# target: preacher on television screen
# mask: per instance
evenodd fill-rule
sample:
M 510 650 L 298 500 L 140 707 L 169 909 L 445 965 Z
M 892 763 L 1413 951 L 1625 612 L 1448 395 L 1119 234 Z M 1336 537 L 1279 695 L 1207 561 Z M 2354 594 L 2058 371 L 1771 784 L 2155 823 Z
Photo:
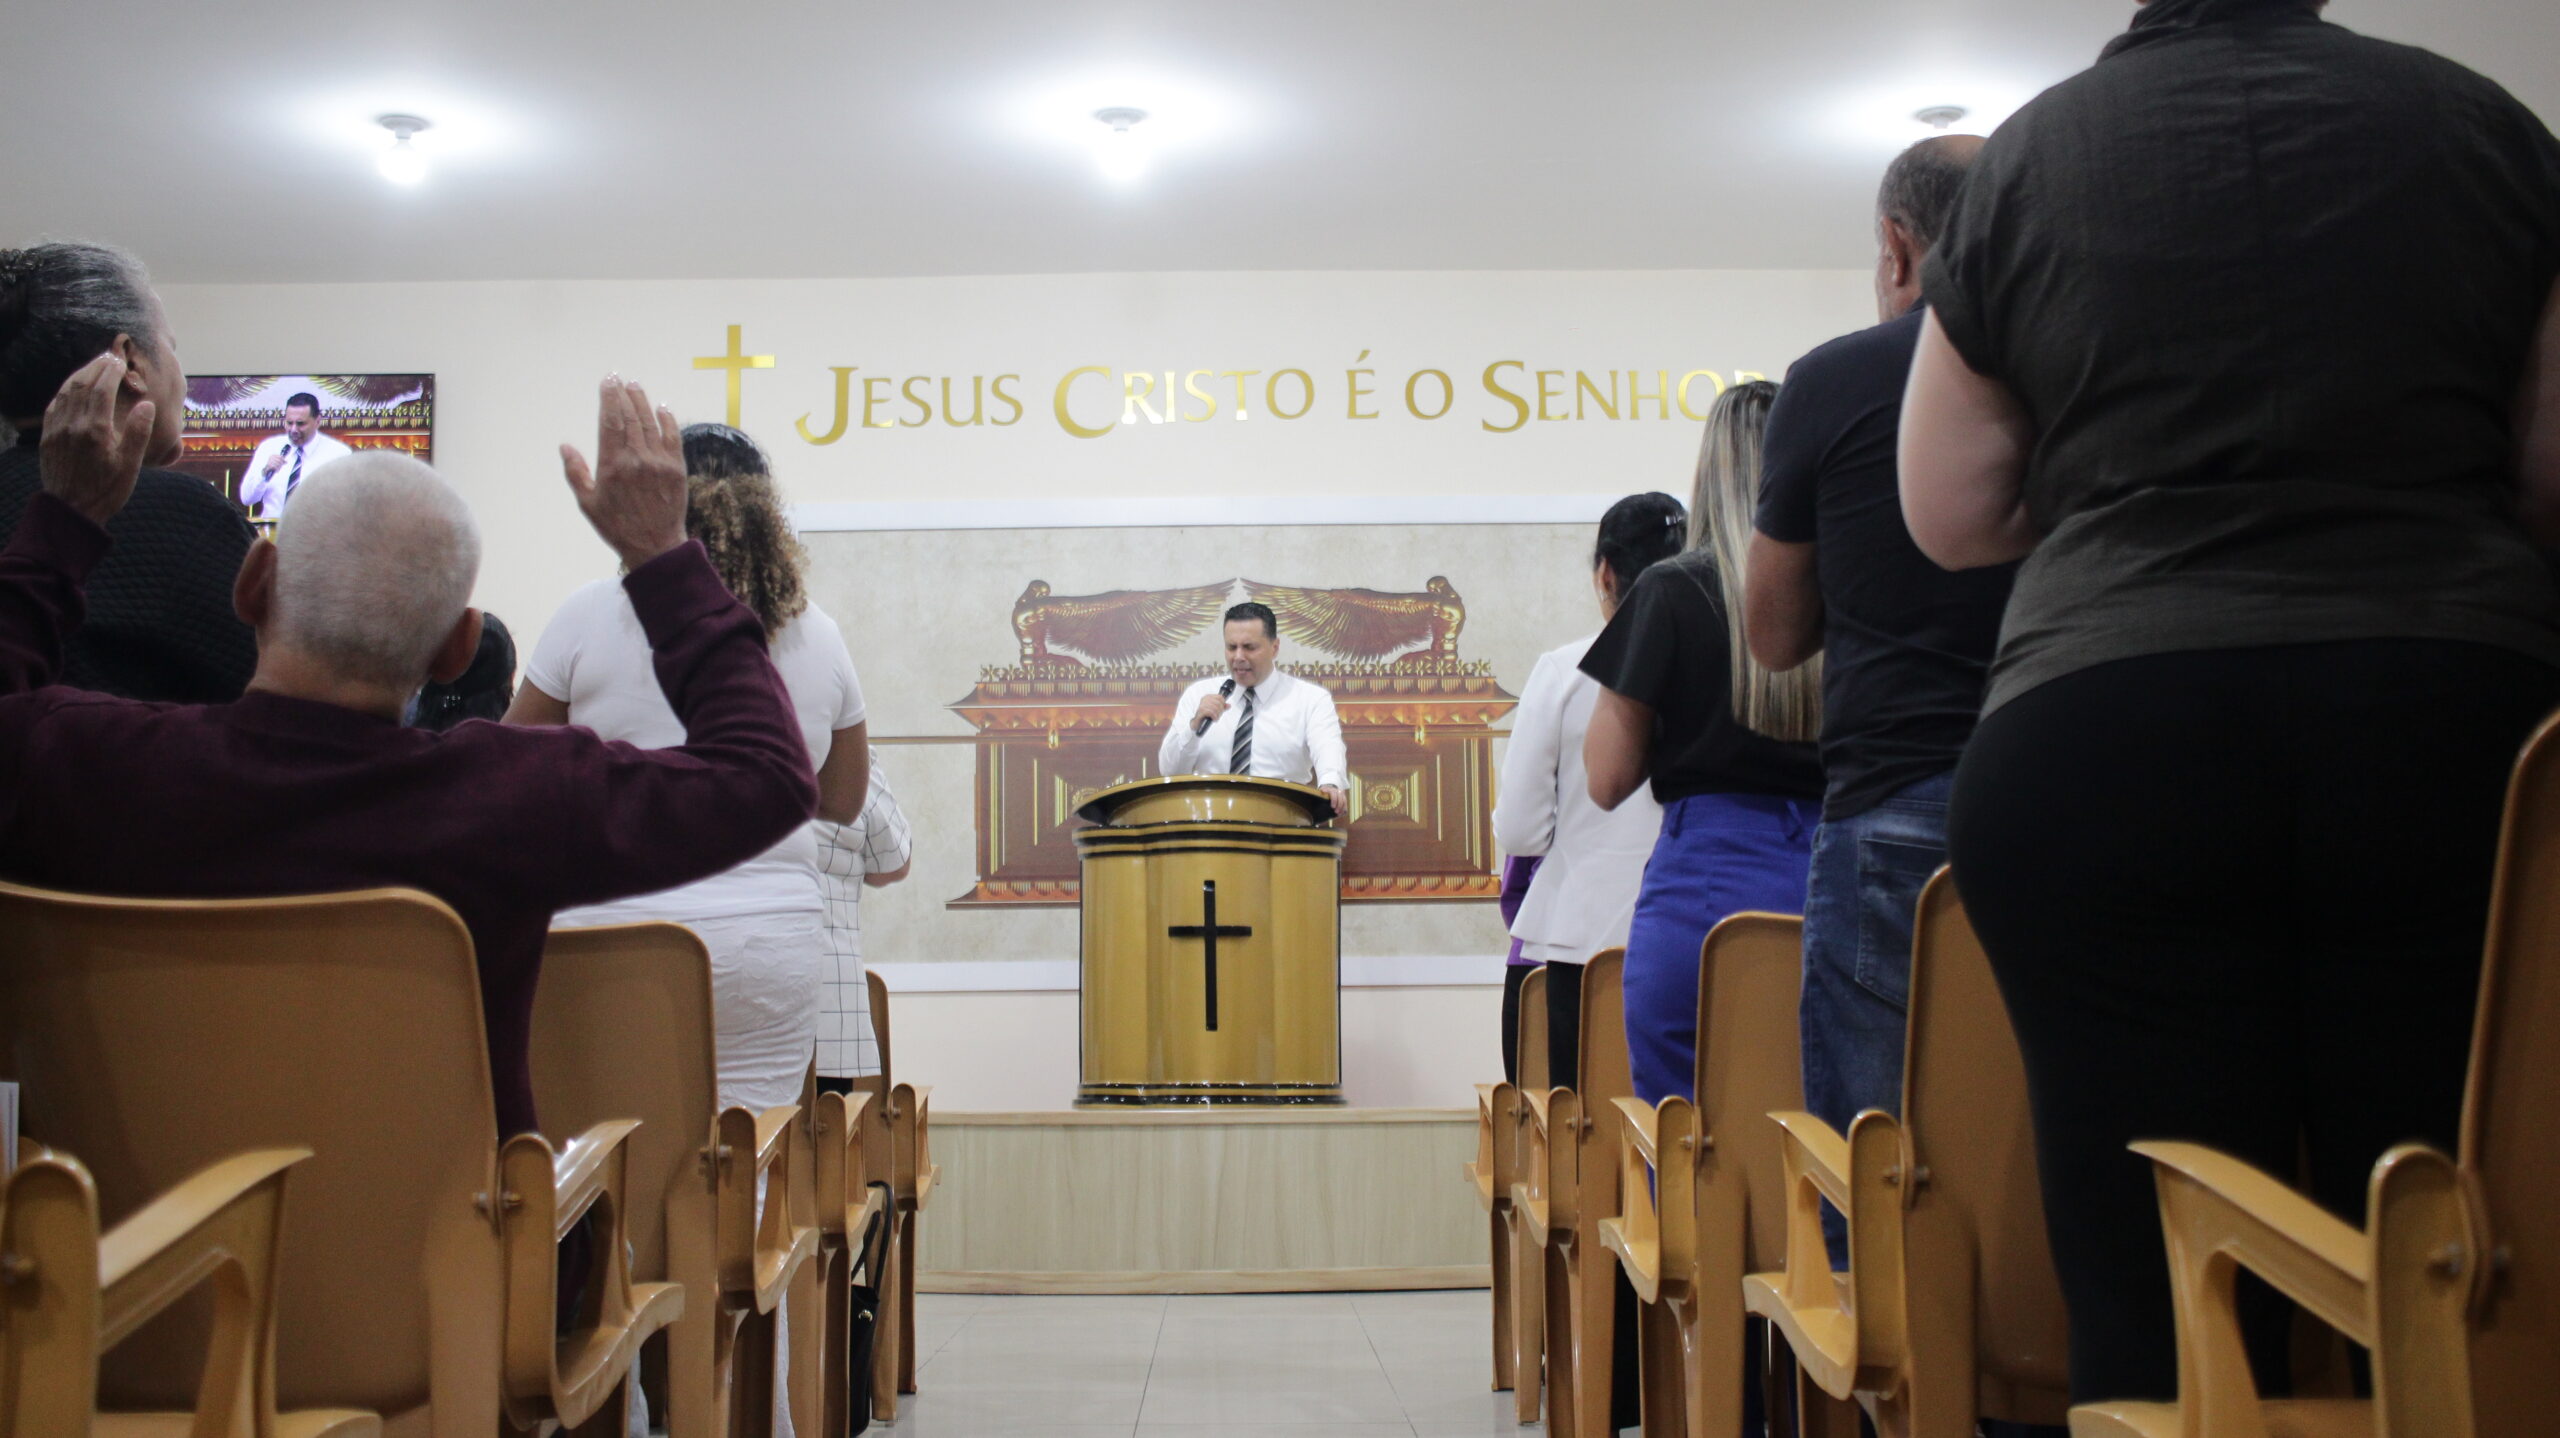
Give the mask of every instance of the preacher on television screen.
M 190 376 L 186 401 L 185 451 L 176 467 L 206 480 L 239 505 L 263 528 L 281 518 L 304 479 L 327 463 L 356 449 L 389 448 L 432 462 L 434 377 L 416 374 Z

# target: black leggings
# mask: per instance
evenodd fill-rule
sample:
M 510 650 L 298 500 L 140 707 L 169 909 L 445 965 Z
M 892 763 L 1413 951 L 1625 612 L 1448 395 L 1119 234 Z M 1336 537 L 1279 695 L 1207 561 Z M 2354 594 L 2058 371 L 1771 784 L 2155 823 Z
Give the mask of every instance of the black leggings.
M 2105 664 L 2041 685 L 1986 717 L 1961 764 L 1950 810 L 1950 851 L 1961 892 L 1997 972 L 2025 1058 L 2051 1243 L 2071 1314 L 2074 1399 L 2170 1399 L 2178 1381 L 2170 1298 L 2152 1178 L 2128 1142 L 2161 1137 L 2203 1142 L 2289 1179 L 2305 1171 L 2320 1202 L 2360 1222 L 2370 1166 L 2392 1144 L 2455 1142 L 2503 794 L 2521 743 L 2560 700 L 2560 670 L 2485 645 L 2389 640 L 2173 654 Z M 2283 1330 L 2253 1323 L 2262 1374 Z

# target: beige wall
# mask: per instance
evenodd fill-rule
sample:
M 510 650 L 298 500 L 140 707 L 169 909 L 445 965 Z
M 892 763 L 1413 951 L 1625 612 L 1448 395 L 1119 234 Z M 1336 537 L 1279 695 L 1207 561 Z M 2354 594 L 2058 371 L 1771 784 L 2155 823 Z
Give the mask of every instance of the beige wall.
M 174 286 L 165 292 L 183 356 L 194 373 L 429 371 L 438 379 L 437 461 L 481 516 L 487 543 L 477 602 L 508 617 L 529 646 L 563 595 L 611 566 L 562 491 L 555 446 L 592 443 L 593 384 L 608 370 L 640 380 L 687 420 L 722 416 L 725 376 L 691 362 L 724 351 L 730 324 L 775 367 L 743 374 L 743 422 L 773 450 L 786 492 L 804 506 L 965 504 L 981 526 L 1028 502 L 1440 497 L 1463 523 L 1490 497 L 1603 496 L 1687 485 L 1698 427 L 1660 401 L 1612 421 L 1585 401 L 1581 418 L 1527 419 L 1483 386 L 1484 373 L 1530 400 L 1548 370 L 1551 414 L 1572 415 L 1577 372 L 1608 382 L 1700 371 L 1778 373 L 1807 347 L 1873 319 L 1863 273 L 1702 271 L 1639 273 L 1202 273 L 851 281 Z M 1483 983 L 1468 987 L 1353 988 L 1344 997 L 1346 1095 L 1359 1106 L 1464 1107 L 1473 1081 L 1495 1074 L 1499 923 L 1488 904 L 1430 917 L 1371 907 L 1346 916 L 1346 955 L 1484 953 Z M 909 993 L 898 1003 L 901 1074 L 935 1084 L 944 1110 L 1049 1108 L 1066 1104 L 1075 1084 L 1075 994 L 1051 992 Z M 885 621 L 953 602 L 908 534 L 847 532 L 816 541 L 818 591 L 854 636 L 884 732 L 951 733 L 947 678 L 924 693 Z M 1521 612 L 1471 633 L 1516 692 L 1528 656 L 1589 627 L 1588 599 L 1560 567 L 1575 544 L 1531 525 L 1518 583 L 1475 584 L 1470 604 Z M 894 755 L 920 782 L 918 875 L 882 908 L 935 906 L 966 883 L 970 854 L 960 753 Z M 940 379 L 1006 376 L 1024 411 L 1013 425 L 907 424 L 904 380 L 938 402 Z M 1153 423 L 1105 393 L 1126 372 L 1171 370 L 1221 395 L 1214 418 Z M 1062 915 L 1024 916 L 1018 930 L 964 952 L 874 952 L 899 963 L 1071 958 L 1072 931 Z M 1010 528 L 1005 584 L 1028 565 L 1065 584 L 1100 536 Z M 1304 418 L 1277 418 L 1257 377 L 1240 421 L 1224 370 L 1305 370 L 1314 398 Z M 858 411 L 862 379 L 889 376 L 875 420 L 824 446 L 801 439 L 792 421 L 827 432 L 840 365 Z M 1405 377 L 1428 366 L 1449 374 L 1455 399 L 1441 420 L 1407 412 Z M 1090 439 L 1068 432 L 1052 410 L 1058 381 L 1089 365 L 1112 371 L 1073 380 L 1069 417 L 1102 428 L 1118 409 L 1137 421 Z M 989 564 L 984 542 L 954 539 L 951 558 Z M 865 559 L 894 551 L 907 560 L 887 582 Z M 1699 379 L 1689 399 L 1703 410 L 1714 383 Z M 1420 408 L 1435 407 L 1436 381 L 1418 384 Z

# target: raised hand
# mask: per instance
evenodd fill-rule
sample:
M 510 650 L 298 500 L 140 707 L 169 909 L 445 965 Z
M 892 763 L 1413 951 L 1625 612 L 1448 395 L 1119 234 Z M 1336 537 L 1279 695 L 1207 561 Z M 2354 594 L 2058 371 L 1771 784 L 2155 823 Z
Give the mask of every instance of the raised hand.
M 121 510 L 130 498 L 150 442 L 156 407 L 150 400 L 137 401 L 120 417 L 116 411 L 118 394 L 128 367 L 113 351 L 99 355 L 68 379 L 48 406 L 43 419 L 39 470 L 44 489 L 101 525 Z
M 593 469 L 573 445 L 560 446 L 565 476 L 585 517 L 630 570 L 684 544 L 687 491 L 680 425 L 670 410 L 652 407 L 641 387 L 610 375 L 600 385 L 597 457 Z

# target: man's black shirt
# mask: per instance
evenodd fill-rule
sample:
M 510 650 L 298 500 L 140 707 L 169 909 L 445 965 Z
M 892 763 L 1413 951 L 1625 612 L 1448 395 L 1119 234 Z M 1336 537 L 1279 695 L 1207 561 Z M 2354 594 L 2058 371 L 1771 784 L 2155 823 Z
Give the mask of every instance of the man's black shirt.
M 1825 819 L 1853 817 L 1909 785 L 1953 770 L 1976 723 L 2015 566 L 1949 574 L 1919 552 L 1901 515 L 1897 457 L 1902 399 L 1921 329 L 1921 311 L 1833 341 L 1804 356 L 1789 372 L 1768 419 L 1756 529 L 1774 540 L 1813 545 L 1823 607 L 1824 709 L 1821 749 L 1827 776 Z

